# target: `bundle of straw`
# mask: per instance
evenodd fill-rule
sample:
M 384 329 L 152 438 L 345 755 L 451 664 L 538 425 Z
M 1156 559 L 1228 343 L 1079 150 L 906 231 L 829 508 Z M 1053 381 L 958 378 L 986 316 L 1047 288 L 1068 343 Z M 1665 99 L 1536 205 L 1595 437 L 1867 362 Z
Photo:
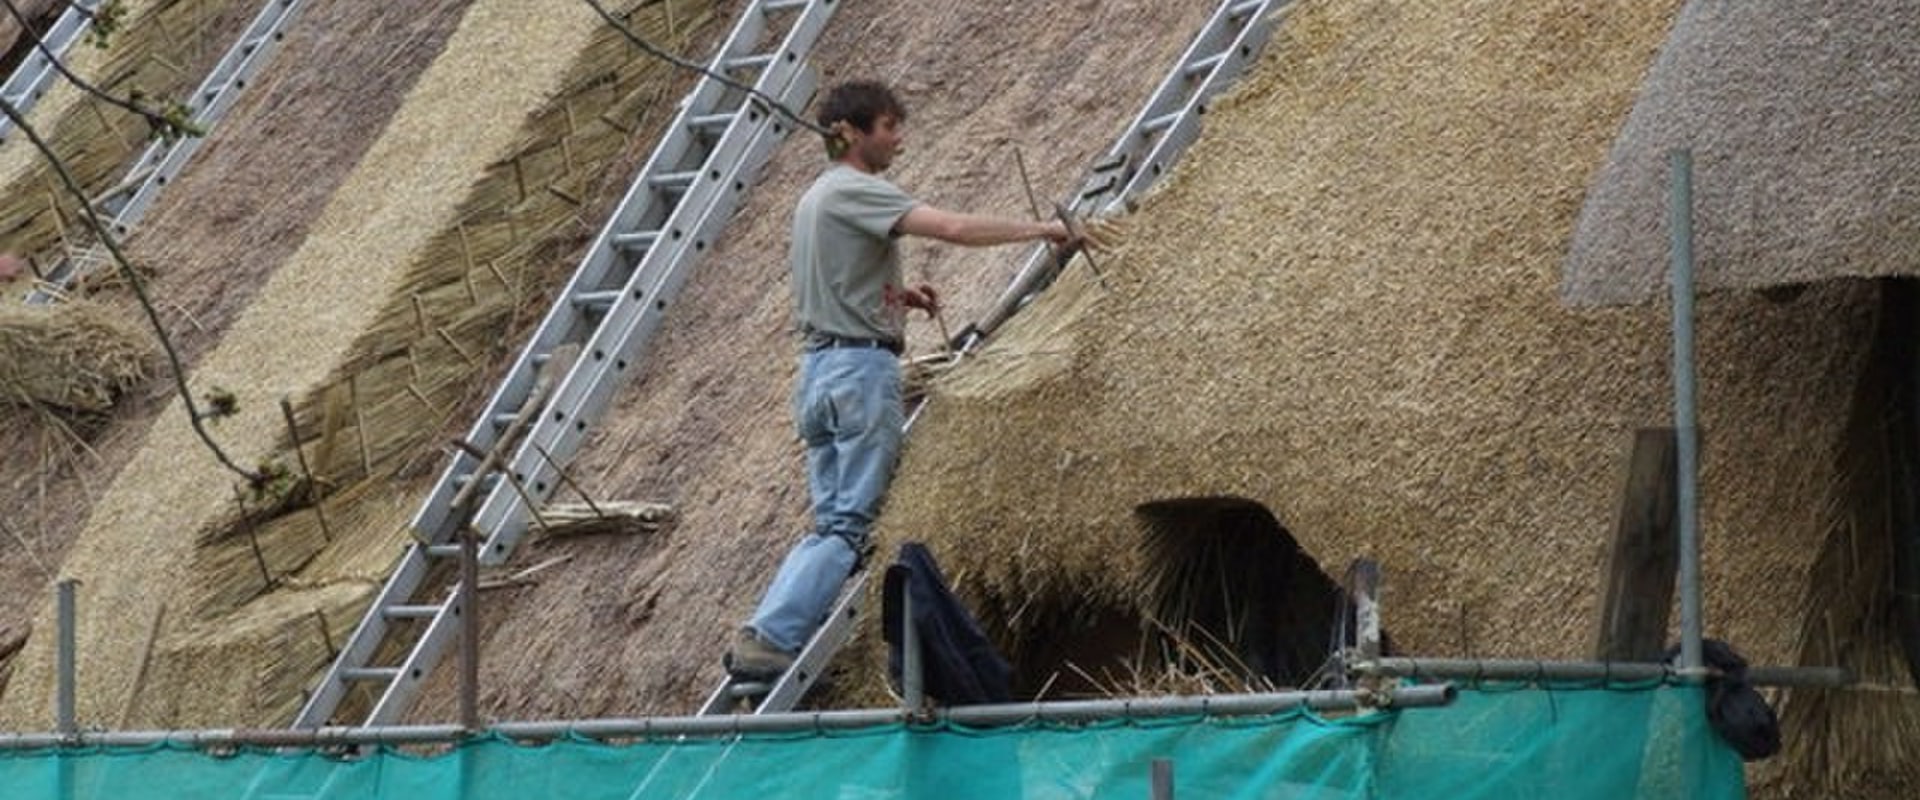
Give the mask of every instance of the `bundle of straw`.
M 151 340 L 129 319 L 90 302 L 78 301 L 48 306 L 0 304 L 0 401 L 24 405 L 38 404 L 80 411 L 99 412 L 110 408 L 119 396 L 146 378 L 153 351 Z

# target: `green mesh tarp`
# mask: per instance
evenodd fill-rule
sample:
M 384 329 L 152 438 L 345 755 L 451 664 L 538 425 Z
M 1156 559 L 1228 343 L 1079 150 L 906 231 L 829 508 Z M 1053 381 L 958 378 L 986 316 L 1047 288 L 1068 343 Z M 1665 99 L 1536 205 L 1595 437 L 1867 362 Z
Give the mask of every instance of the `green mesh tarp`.
M 1451 705 L 1333 720 L 1301 711 L 1259 718 L 1129 720 L 1085 725 L 1035 724 L 985 730 L 888 726 L 849 731 L 749 736 L 724 740 L 609 743 L 569 740 L 534 745 L 484 737 L 431 757 L 378 748 L 350 759 L 322 753 L 254 750 L 215 754 L 179 747 L 17 750 L 0 753 L 0 793 L 9 798 L 354 798 L 366 800 L 490 800 L 494 798 L 1150 798 L 1152 761 L 1171 760 L 1176 798 L 1399 799 L 1553 798 L 1560 800 L 1682 797 L 1703 800 L 1744 797 L 1741 761 L 1706 725 L 1700 689 L 1468 689 Z

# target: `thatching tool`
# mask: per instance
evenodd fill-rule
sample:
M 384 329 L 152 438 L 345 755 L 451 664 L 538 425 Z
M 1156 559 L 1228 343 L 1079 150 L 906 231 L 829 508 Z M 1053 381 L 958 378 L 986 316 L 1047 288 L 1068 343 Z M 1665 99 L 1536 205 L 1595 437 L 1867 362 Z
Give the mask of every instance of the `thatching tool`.
M 1063 204 L 1055 203 L 1055 217 L 1066 226 L 1070 236 L 1070 244 L 1059 248 L 1056 257 L 1062 270 L 1076 253 L 1082 255 L 1096 280 L 1103 289 L 1109 288 L 1097 266 L 1092 254 L 1092 248 L 1088 246 L 1088 233 L 1082 222 Z

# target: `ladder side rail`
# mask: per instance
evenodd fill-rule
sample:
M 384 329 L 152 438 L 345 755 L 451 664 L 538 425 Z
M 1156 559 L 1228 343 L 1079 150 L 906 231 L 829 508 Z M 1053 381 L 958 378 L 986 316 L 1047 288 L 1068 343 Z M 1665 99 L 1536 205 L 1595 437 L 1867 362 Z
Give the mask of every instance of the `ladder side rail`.
M 410 546 L 380 592 L 369 606 L 362 619 L 292 723 L 293 728 L 317 728 L 325 725 L 345 697 L 350 683 L 345 677 L 346 670 L 366 665 L 373 658 L 387 631 L 388 621 L 384 614 L 387 608 L 408 601 L 425 578 L 429 569 L 428 556 L 424 547 L 416 544 Z
M 672 204 L 654 202 L 661 196 L 649 179 L 660 174 L 680 169 L 698 144 L 691 121 L 719 98 L 718 83 L 705 78 L 681 100 L 679 110 L 560 294 L 471 429 L 466 440 L 484 452 L 494 444 L 500 429 L 494 420 L 516 412 L 527 399 L 534 384 L 534 377 L 546 354 L 561 344 L 590 336 L 575 300 L 586 292 L 627 286 L 635 268 L 622 263 L 626 258 L 616 237 L 639 231 L 664 229 Z M 473 479 L 480 460 L 464 452 L 456 452 L 409 525 L 427 541 L 439 543 L 451 537 L 450 504 L 466 479 Z M 765 14 L 745 9 L 710 63 L 715 69 L 764 36 Z
M 812 687 L 834 657 L 854 635 L 860 602 L 864 596 L 870 570 L 864 569 L 849 579 L 831 613 L 803 648 L 792 666 L 773 685 L 767 696 L 760 701 L 753 713 L 757 715 L 791 711 Z
M 307 0 L 268 0 L 249 26 L 227 51 L 190 98 L 189 105 L 195 109 L 189 122 L 206 130 L 222 119 L 236 102 L 251 77 L 265 67 L 284 39 L 284 30 L 305 6 Z M 116 236 L 124 236 L 142 219 L 163 188 L 205 143 L 205 136 L 182 136 L 171 142 L 155 142 L 149 145 L 130 174 L 151 170 L 129 196 L 109 198 L 100 204 L 114 215 L 111 226 Z
M 1243 72 L 1271 36 L 1272 20 L 1263 4 L 1244 28 L 1218 51 L 1227 57 L 1205 70 L 1180 117 L 1147 154 L 1123 189 L 1103 206 L 1101 210 L 1116 210 L 1126 201 L 1139 196 L 1175 162 L 1199 135 L 1200 122 L 1209 101 Z
M 757 99 L 742 98 L 741 106 L 666 228 L 680 252 L 660 247 L 650 252 L 635 277 L 644 290 L 624 292 L 558 389 L 510 463 L 512 472 L 521 477 L 523 488 L 541 502 L 556 489 L 554 475 L 566 464 L 619 385 L 613 373 L 624 372 L 637 358 L 668 304 L 717 230 L 730 218 L 741 196 L 790 124 L 758 106 Z M 816 0 L 807 5 L 754 85 L 757 90 L 790 106 L 795 98 L 811 97 L 816 79 L 803 58 L 824 28 L 832 9 L 832 0 Z M 476 528 L 489 534 L 481 556 L 483 564 L 502 561 L 525 529 L 529 512 L 520 491 L 509 485 L 495 487 L 476 516 Z M 680 256 L 691 246 L 691 258 Z M 760 133 L 770 127 L 772 137 Z
M 37 47 L 23 59 L 0 88 L 0 97 L 23 116 L 42 98 L 57 71 L 53 59 L 63 58 L 91 27 L 94 12 L 103 0 L 75 0 L 61 14 L 40 41 L 45 51 Z M 13 121 L 0 115 L 0 145 L 6 142 L 13 126 Z M 23 30 L 23 36 L 33 36 L 31 30 Z
M 731 218 L 744 191 L 786 132 L 786 124 L 756 110 L 750 123 L 761 128 L 744 159 L 713 183 L 726 186 L 726 190 L 713 192 L 684 230 L 676 224 L 682 246 L 668 261 L 669 269 L 644 271 L 635 277 L 654 280 L 650 287 L 629 292 L 625 297 L 636 298 L 629 308 L 609 314 L 609 323 L 597 332 L 574 371 L 556 392 L 553 401 L 520 446 L 509 468 L 520 480 L 520 487 L 495 487 L 476 518 L 476 529 L 487 533 L 482 563 L 495 564 L 505 559 L 527 527 L 529 511 L 523 491 L 542 503 L 558 488 L 557 474 L 583 442 L 591 422 L 599 417 L 621 385 L 620 376 L 638 364 L 646 343 L 660 324 L 674 296 L 709 244 Z M 813 82 L 809 77 L 804 86 L 809 93 Z
M 396 724 L 418 695 L 448 646 L 459 638 L 461 617 L 465 612 L 461 599 L 460 583 L 456 580 L 446 600 L 441 604 L 425 630 L 399 666 L 399 674 L 388 684 L 363 724 L 369 726 Z

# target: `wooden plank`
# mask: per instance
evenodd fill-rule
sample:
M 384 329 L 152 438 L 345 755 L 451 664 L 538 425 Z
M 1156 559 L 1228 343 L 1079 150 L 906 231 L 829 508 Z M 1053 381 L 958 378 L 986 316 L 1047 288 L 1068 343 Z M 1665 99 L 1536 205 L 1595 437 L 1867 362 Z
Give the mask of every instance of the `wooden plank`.
M 1673 428 L 1638 429 L 1629 463 L 1616 533 L 1608 563 L 1595 658 L 1604 661 L 1659 661 L 1664 655 L 1677 571 L 1677 443 Z

